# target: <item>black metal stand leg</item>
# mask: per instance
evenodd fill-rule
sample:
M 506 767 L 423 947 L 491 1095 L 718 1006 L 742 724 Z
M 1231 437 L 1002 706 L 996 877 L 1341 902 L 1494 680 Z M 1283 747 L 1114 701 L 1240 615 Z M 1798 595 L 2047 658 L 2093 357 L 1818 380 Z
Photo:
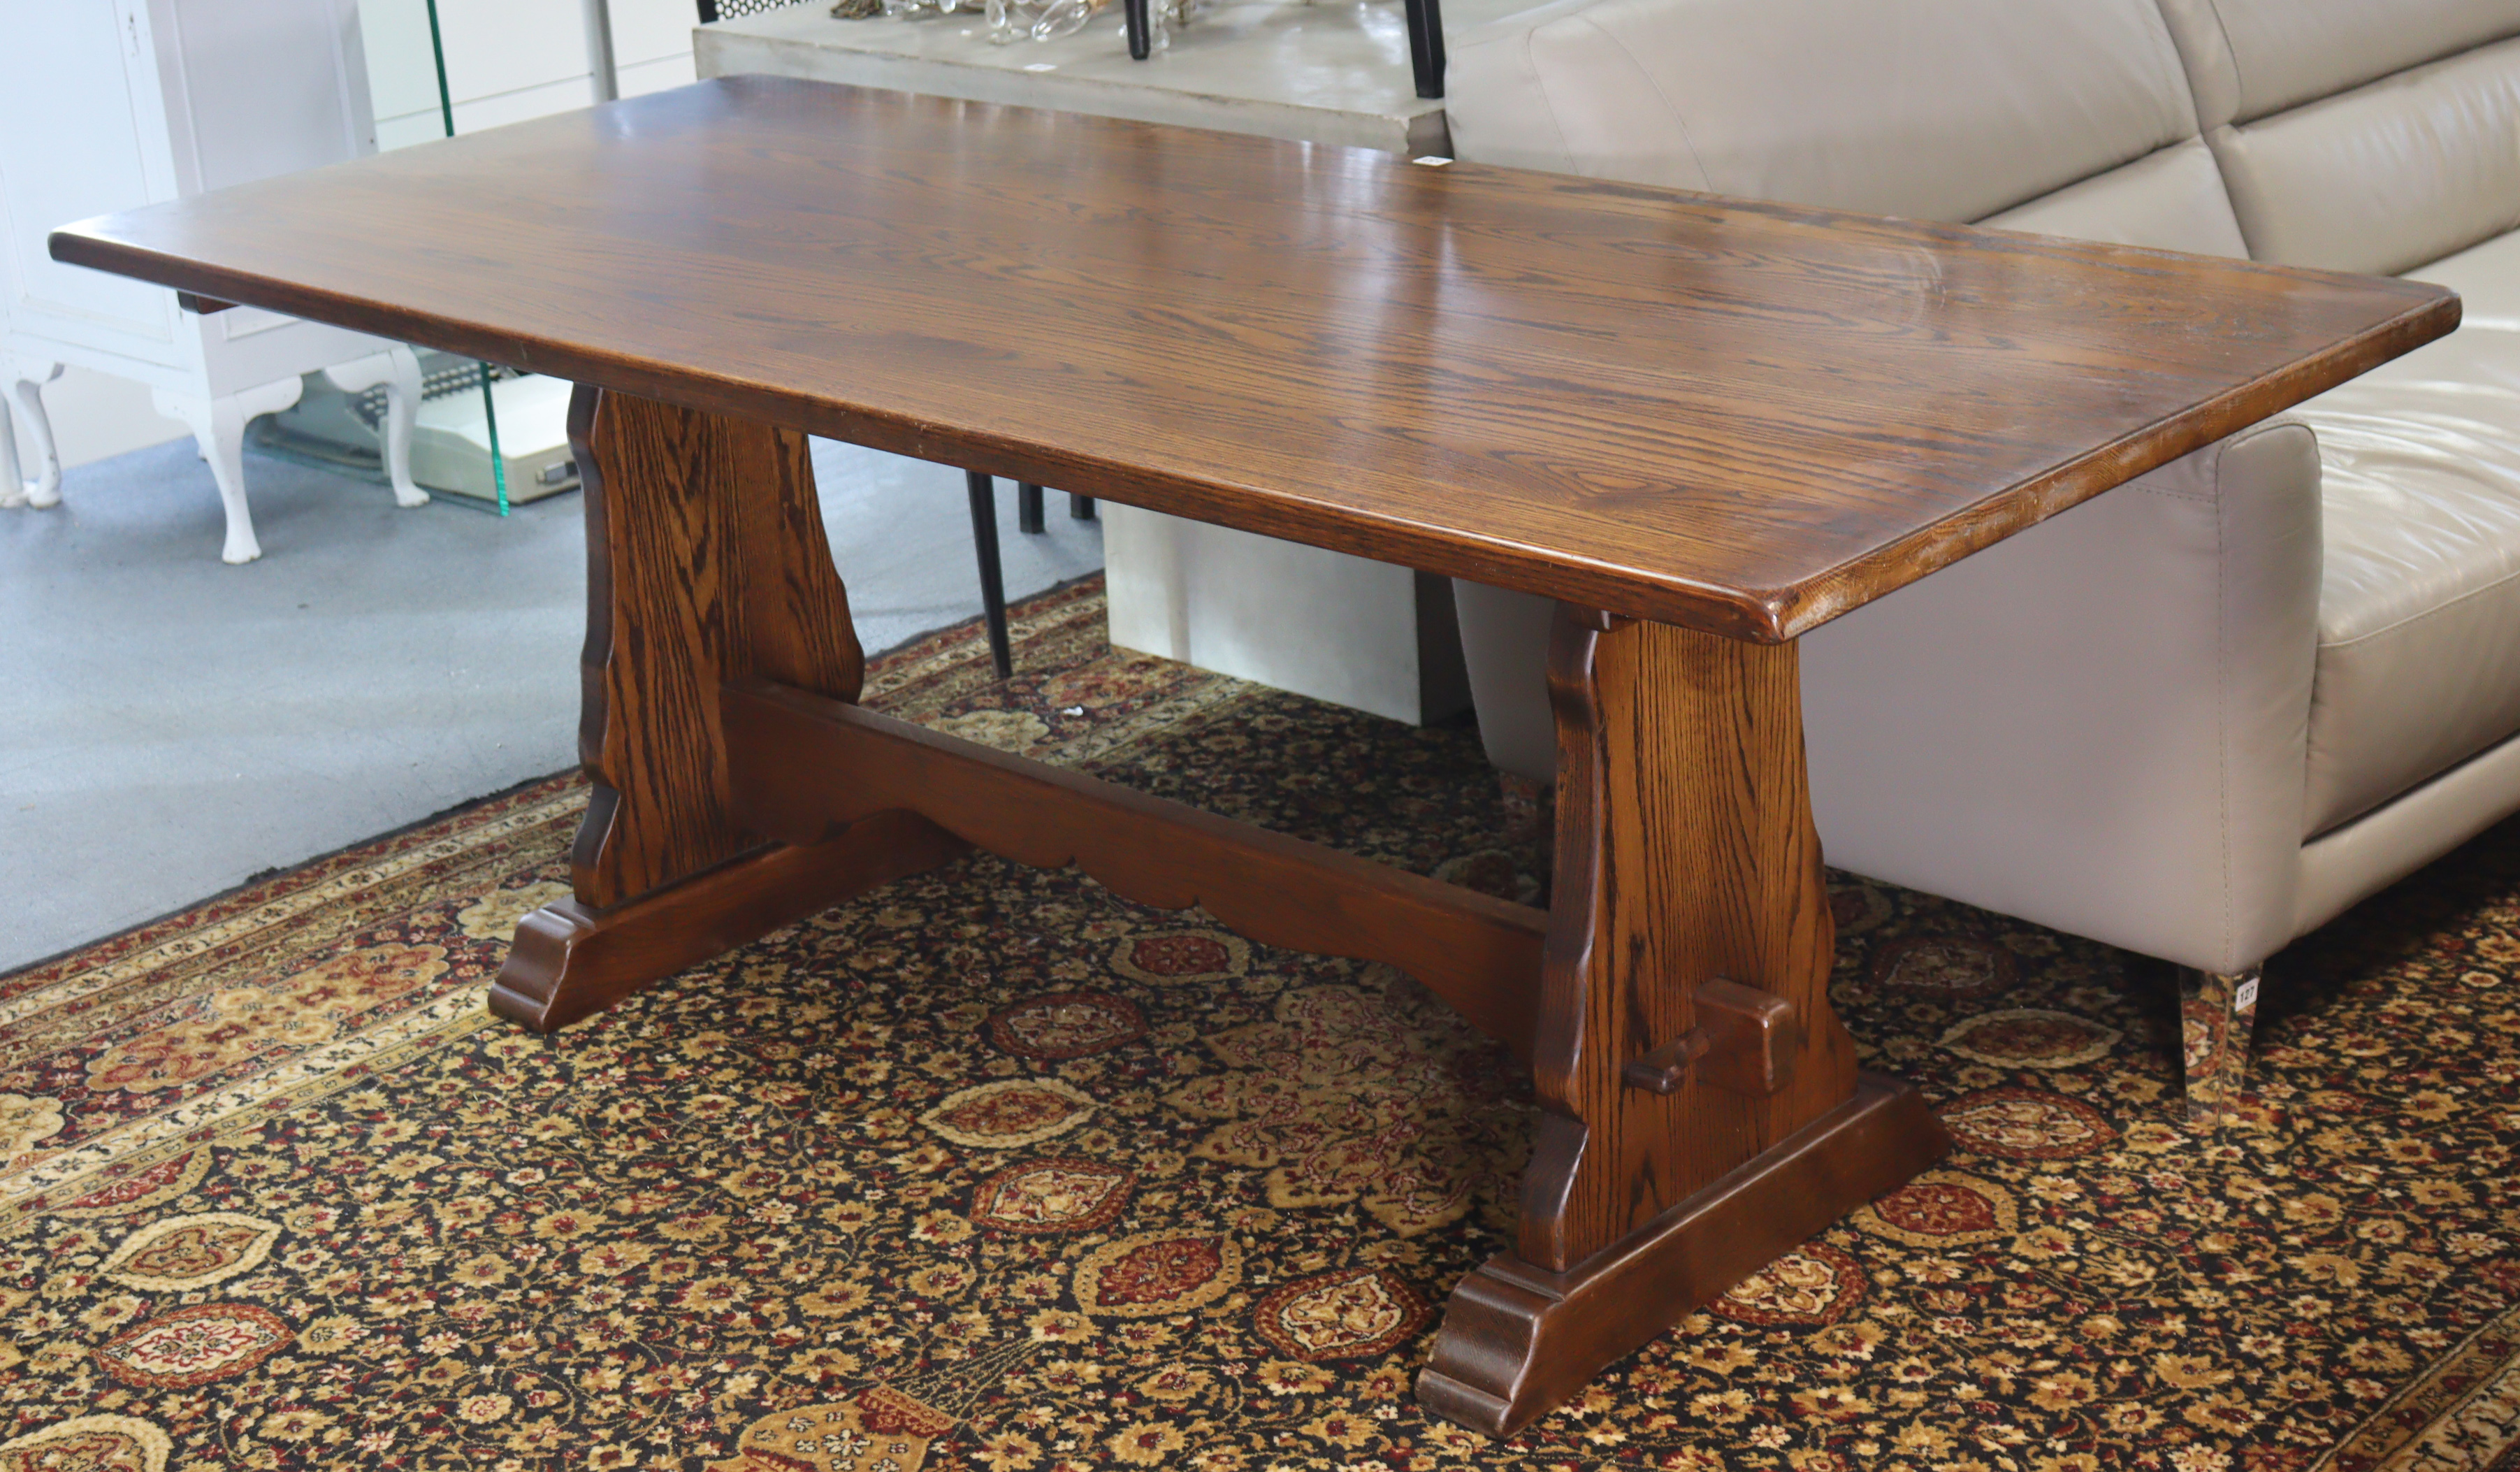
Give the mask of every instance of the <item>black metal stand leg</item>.
M 1417 95 L 1422 99 L 1441 99 L 1444 95 L 1446 54 L 1438 0 L 1405 0 L 1404 7 L 1409 30 Z
M 1097 519 L 1096 504 L 1094 498 L 1075 494 L 1071 492 L 1068 498 L 1069 510 L 1072 520 L 1092 521 Z
M 998 678 L 1005 679 L 1012 675 L 1012 662 L 996 515 L 993 478 L 973 471 L 966 474 L 981 587 L 988 643 Z
M 1133 60 L 1146 61 L 1151 54 L 1151 28 L 1148 0 L 1123 0 L 1129 53 Z
M 1018 530 L 1027 534 L 1042 534 L 1046 530 L 1044 511 L 1045 499 L 1044 487 L 1038 483 L 1018 482 Z

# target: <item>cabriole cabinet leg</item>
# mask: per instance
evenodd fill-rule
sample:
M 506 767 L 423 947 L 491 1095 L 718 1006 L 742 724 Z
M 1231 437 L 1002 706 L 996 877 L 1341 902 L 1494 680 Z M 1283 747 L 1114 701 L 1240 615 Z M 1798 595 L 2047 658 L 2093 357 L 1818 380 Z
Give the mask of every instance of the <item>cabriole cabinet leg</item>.
M 428 504 L 430 497 L 413 479 L 410 468 L 410 444 L 417 412 L 425 393 L 424 378 L 413 349 L 397 344 L 384 352 L 324 369 L 328 381 L 346 393 L 359 393 L 381 386 L 385 390 L 385 420 L 380 434 L 381 460 L 398 506 L 408 509 Z
M 43 386 L 62 376 L 63 364 L 21 362 L 5 371 L 13 400 L 25 428 L 34 459 L 34 477 L 25 481 L 12 434 L 7 477 L 0 483 L 0 507 L 26 506 L 42 510 L 59 504 L 63 473 L 58 448 L 41 391 Z M 6 406 L 0 406 L 0 415 L 7 412 Z
M 246 486 L 243 449 L 246 427 L 254 418 L 292 407 L 302 392 L 302 379 L 292 376 L 231 394 L 209 397 L 158 389 L 152 396 L 158 411 L 185 425 L 192 433 L 202 456 L 209 467 L 222 503 L 225 525 L 221 559 L 232 566 L 249 563 L 262 555 L 253 525 Z

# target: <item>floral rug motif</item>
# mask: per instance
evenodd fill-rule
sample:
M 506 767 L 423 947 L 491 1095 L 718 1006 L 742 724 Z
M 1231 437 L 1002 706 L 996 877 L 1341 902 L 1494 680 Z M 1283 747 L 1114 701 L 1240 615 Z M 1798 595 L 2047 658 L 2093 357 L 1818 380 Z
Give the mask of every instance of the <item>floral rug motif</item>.
M 0 1472 L 241 1468 L 687 1468 L 725 1472 L 1671 1468 L 1933 1472 L 2429 1472 L 2520 1467 L 2520 1229 L 2511 1155 L 2520 1121 L 2520 829 L 2502 828 L 2299 945 L 2271 968 L 2246 1117 L 2211 1142 L 2187 1134 L 2178 1110 L 2174 978 L 2151 962 L 1925 897 L 1836 875 L 1837 1003 L 1868 1063 L 1917 1081 L 1958 1142 L 1945 1164 L 1798 1247 L 1509 1442 L 1491 1443 L 1421 1414 L 1408 1391 L 1454 1281 L 1508 1240 L 1532 1105 L 1508 1057 L 1389 968 L 1274 950 L 1057 873 L 978 855 L 793 925 L 549 1038 L 487 1018 L 481 999 L 517 916 L 562 893 L 582 786 L 542 782 L 0 981 Z M 1099 586 L 1086 583 L 1016 610 L 1017 679 L 997 685 L 969 628 L 921 641 L 870 670 L 870 705 L 1403 866 L 1532 899 L 1545 890 L 1526 817 L 1507 805 L 1463 721 L 1422 731 L 1107 648 Z

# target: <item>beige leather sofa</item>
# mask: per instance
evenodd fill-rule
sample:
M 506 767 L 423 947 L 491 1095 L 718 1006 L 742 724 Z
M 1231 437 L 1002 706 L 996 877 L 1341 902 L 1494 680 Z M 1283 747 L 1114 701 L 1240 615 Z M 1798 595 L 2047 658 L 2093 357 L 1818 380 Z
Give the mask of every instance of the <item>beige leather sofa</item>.
M 2260 963 L 2272 952 L 2520 806 L 2520 0 L 1563 0 L 1456 40 L 1447 110 L 1462 158 L 1732 194 L 2423 279 L 2464 294 L 2466 324 L 2453 336 L 1811 633 L 1803 646 L 1807 737 L 1818 825 L 1832 864 L 2168 959 L 2188 968 L 2190 1113 L 2208 1122 L 2237 1091 Z M 1544 780 L 1554 763 L 1541 666 L 1548 608 L 1537 600 L 1467 584 L 1457 590 L 1483 735 L 1498 765 Z

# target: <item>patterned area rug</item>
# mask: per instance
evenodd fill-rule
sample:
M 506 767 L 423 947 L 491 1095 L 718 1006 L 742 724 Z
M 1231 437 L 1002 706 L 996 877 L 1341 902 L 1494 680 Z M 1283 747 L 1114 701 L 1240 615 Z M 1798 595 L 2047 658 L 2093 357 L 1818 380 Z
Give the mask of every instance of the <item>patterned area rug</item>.
M 1531 1108 L 1504 1055 L 1388 969 L 1255 947 L 1191 914 L 1131 906 L 1078 876 L 976 857 L 815 917 L 547 1039 L 486 1018 L 481 997 L 518 915 L 564 892 L 566 845 L 584 795 L 574 778 L 548 781 L 0 982 L 0 1469 L 707 1467 L 715 1472 L 1440 1467 L 2245 1472 L 2520 1467 L 2520 1270 L 2511 1142 L 2520 1132 L 2520 835 L 2502 829 L 2297 948 L 2272 973 L 2249 1117 L 2210 1144 L 2179 1123 L 2170 975 L 2116 951 L 1841 875 L 1836 998 L 1868 1062 L 1919 1081 L 1960 1144 L 1946 1166 L 1810 1241 L 1510 1443 L 1490 1443 L 1421 1415 L 1408 1392 L 1445 1292 L 1505 1241 Z M 1424 732 L 1105 648 L 1099 589 L 1086 584 L 1018 610 L 1019 678 L 997 686 L 969 630 L 935 637 L 880 664 L 868 699 L 890 712 L 1423 871 L 1536 899 L 1542 882 L 1464 724 Z

